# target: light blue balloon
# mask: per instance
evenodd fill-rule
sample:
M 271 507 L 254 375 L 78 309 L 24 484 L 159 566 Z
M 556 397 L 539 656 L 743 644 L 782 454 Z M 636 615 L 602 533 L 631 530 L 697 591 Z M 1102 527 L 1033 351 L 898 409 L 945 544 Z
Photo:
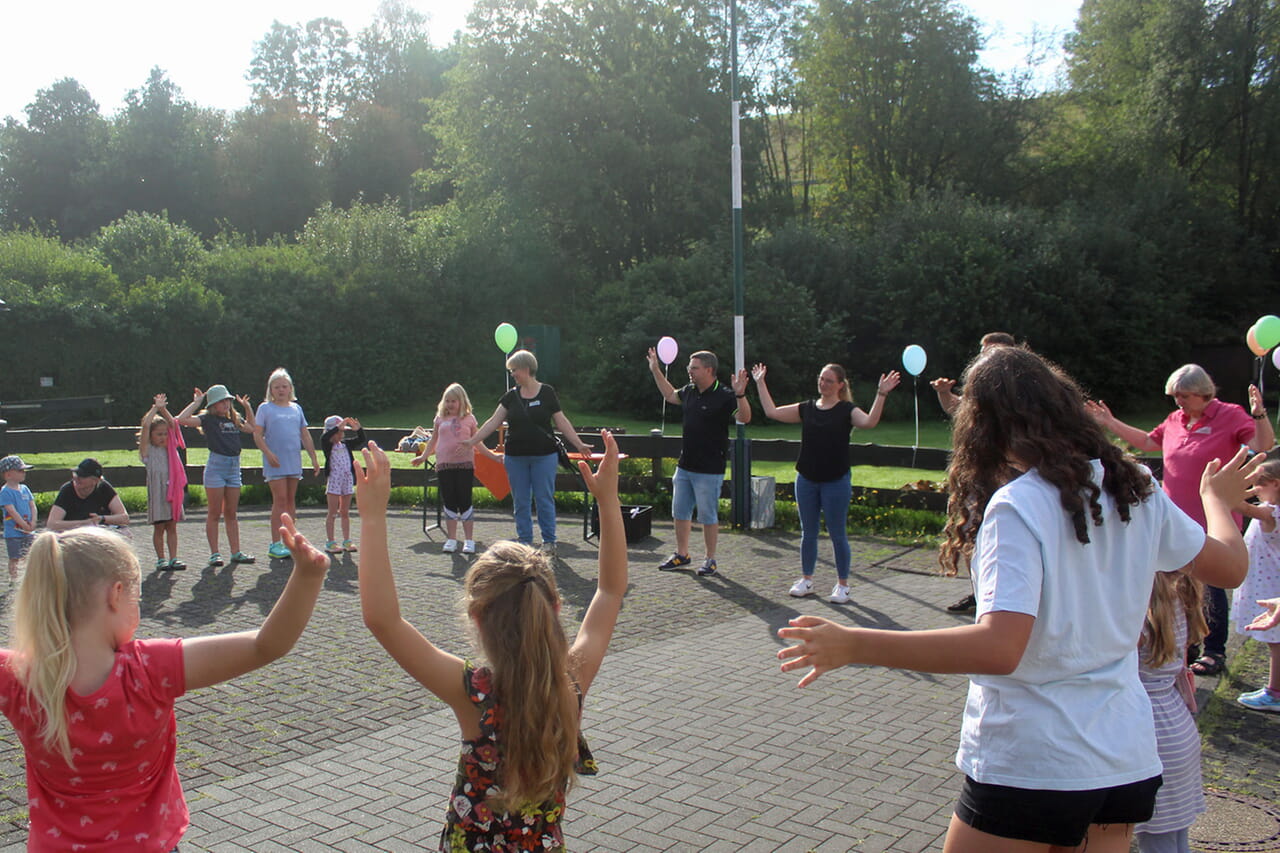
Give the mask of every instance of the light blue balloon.
M 920 375 L 925 368 L 927 361 L 927 356 L 925 350 L 919 345 L 913 344 L 906 347 L 903 352 L 902 361 L 904 367 L 908 373 L 914 376 Z

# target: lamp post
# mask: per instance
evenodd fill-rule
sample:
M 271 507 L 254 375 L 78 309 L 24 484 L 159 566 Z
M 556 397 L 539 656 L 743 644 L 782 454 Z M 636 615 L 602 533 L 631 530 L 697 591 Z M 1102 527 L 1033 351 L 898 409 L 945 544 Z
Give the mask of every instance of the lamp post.
M 730 0 L 731 126 L 731 173 L 734 323 L 734 374 L 745 368 L 745 342 L 744 315 L 745 311 L 741 149 L 739 125 L 740 111 L 738 74 L 737 0 Z M 735 528 L 746 528 L 750 521 L 750 461 L 745 426 L 737 422 L 731 463 L 732 481 L 732 523 Z

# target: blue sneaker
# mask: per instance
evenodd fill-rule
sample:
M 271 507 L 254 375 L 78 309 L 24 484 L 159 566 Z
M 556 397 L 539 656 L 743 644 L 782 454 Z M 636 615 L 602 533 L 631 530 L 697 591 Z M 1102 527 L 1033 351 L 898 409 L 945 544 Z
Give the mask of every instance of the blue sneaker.
M 273 542 L 268 549 L 268 556 L 273 559 L 285 559 L 291 556 L 289 551 L 281 542 Z
M 1237 702 L 1244 706 L 1255 710 L 1276 712 L 1280 710 L 1280 696 L 1275 696 L 1264 689 L 1255 693 L 1243 694 L 1237 698 Z
M 718 575 L 716 559 L 707 558 L 702 565 L 697 570 L 697 575 L 704 577 L 710 577 Z

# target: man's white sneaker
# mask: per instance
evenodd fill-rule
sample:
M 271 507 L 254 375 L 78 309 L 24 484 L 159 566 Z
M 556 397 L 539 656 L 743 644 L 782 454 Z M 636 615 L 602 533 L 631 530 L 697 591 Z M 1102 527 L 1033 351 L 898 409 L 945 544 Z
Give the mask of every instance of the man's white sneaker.
M 446 540 L 443 546 L 443 553 L 455 553 L 458 548 L 458 544 L 457 540 L 452 538 Z
M 812 579 L 805 577 L 801 577 L 790 589 L 789 594 L 794 597 L 804 597 L 813 594 L 814 590 L 814 585 Z
M 843 604 L 850 602 L 849 588 L 846 584 L 837 583 L 833 588 L 832 592 L 828 600 L 833 603 Z

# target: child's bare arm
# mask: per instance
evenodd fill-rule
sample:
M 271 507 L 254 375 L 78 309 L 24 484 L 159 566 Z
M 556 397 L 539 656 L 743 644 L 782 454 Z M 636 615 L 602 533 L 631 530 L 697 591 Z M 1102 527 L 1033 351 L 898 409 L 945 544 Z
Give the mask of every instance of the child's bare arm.
M 177 422 L 183 426 L 192 427 L 198 427 L 200 423 L 199 419 L 193 415 L 204 398 L 204 391 L 198 387 L 193 389 L 193 400 L 175 416 Z
M 355 477 L 361 524 L 361 547 L 358 565 L 358 581 L 364 624 L 404 671 L 459 713 L 473 707 L 463 684 L 464 663 L 461 658 L 439 649 L 402 617 L 387 543 L 386 510 L 390 488 L 390 464 L 384 451 L 373 441 L 362 452 L 364 464 L 355 463 Z
M 297 531 L 291 518 L 283 515 L 282 540 L 293 556 L 294 568 L 283 592 L 259 630 L 194 638 L 183 642 L 187 689 L 195 689 L 223 682 L 273 662 L 290 651 L 309 621 L 329 566 L 329 558 L 313 546 Z
M 628 558 L 618 490 L 618 451 L 616 441 L 608 431 L 601 431 L 606 455 L 593 475 L 586 461 L 579 461 L 579 470 L 597 503 L 600 525 L 599 568 L 598 588 L 588 608 L 570 654 L 570 665 L 580 689 L 585 693 L 594 679 L 607 651 L 628 584 Z
M 318 476 L 320 472 L 320 468 L 313 439 L 309 430 L 305 424 L 301 427 L 300 435 L 303 447 L 309 455 L 311 460 L 313 472 L 313 476 Z
M 420 453 L 411 460 L 411 465 L 416 466 L 423 464 L 429 458 L 434 454 L 437 442 L 438 429 L 433 429 L 430 437 Z

